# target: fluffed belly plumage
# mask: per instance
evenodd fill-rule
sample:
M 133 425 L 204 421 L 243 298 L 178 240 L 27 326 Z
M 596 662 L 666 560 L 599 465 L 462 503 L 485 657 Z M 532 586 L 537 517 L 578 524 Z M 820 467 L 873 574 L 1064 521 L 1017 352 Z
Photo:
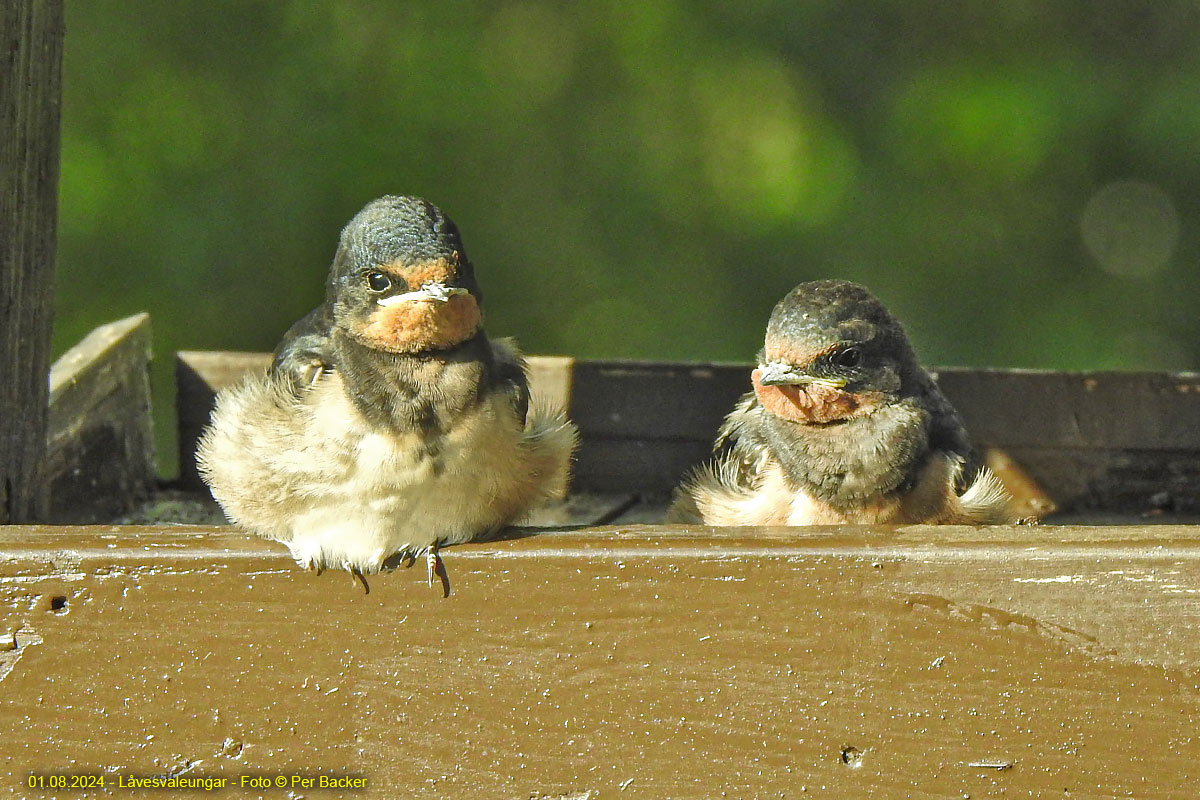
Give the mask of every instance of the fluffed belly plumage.
M 231 520 L 258 534 L 287 544 L 299 564 L 315 568 L 336 567 L 375 573 L 396 555 L 416 556 L 440 545 L 462 543 L 506 525 L 547 499 L 564 492 L 576 432 L 561 414 L 530 411 L 528 423 L 522 425 L 505 396 L 487 396 L 439 437 L 434 447 L 424 431 L 383 432 L 371 428 L 346 396 L 339 377 L 333 373 L 299 396 L 265 375 L 223 392 L 199 449 L 200 469 Z

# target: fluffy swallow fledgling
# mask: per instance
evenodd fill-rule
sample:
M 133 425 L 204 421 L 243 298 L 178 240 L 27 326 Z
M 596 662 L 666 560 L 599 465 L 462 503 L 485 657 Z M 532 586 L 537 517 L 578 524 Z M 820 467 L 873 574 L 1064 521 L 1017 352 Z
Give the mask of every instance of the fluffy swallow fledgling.
M 696 471 L 678 491 L 668 519 L 719 525 L 784 525 L 924 523 L 995 524 L 1016 521 L 1000 481 L 978 463 L 960 419 L 928 373 L 921 368 L 901 326 L 865 287 L 842 281 L 817 281 L 797 286 L 774 307 L 752 381 L 753 391 L 745 395 L 726 419 L 717 438 L 714 463 Z
M 447 583 L 436 552 L 440 546 L 466 542 L 515 521 L 544 501 L 564 495 L 577 432 L 561 411 L 531 406 L 523 359 L 508 340 L 490 340 L 483 331 L 480 289 L 454 223 L 432 204 L 418 198 L 386 196 L 368 204 L 344 228 L 330 272 L 325 302 L 288 330 L 267 373 L 221 392 L 197 453 L 201 473 L 231 520 L 255 533 L 286 544 L 299 564 L 319 572 L 327 567 L 348 569 L 370 590 L 363 575 L 426 555 L 431 583 L 435 572 Z

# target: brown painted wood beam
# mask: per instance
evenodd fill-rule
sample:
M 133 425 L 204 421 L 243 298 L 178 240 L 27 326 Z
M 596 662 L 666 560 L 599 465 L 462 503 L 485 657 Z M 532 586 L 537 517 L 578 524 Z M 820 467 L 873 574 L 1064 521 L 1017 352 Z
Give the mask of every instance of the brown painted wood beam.
M 732 529 L 613 526 L 569 531 L 511 531 L 506 539 L 447 548 L 443 553 L 454 589 L 447 600 L 426 586 L 420 569 L 376 577 L 365 596 L 344 572 L 314 576 L 293 565 L 283 547 L 226 529 L 0 528 L 0 784 L 17 795 L 56 796 L 25 789 L 30 774 L 203 777 L 350 775 L 367 779 L 358 797 L 682 798 L 803 796 L 854 797 L 1037 796 L 1175 798 L 1200 782 L 1200 612 L 1200 528 L 1179 526 L 1115 527 Z M 277 790 L 241 791 L 228 796 L 285 796 Z

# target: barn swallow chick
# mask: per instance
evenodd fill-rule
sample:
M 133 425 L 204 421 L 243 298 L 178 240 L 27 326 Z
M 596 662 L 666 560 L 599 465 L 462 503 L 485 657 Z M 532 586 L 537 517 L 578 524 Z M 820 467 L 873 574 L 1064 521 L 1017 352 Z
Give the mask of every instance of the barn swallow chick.
M 436 572 L 450 591 L 437 552 L 441 546 L 465 542 L 515 521 L 542 501 L 563 496 L 577 432 L 561 411 L 531 406 L 524 361 L 509 340 L 490 340 L 483 331 L 482 295 L 455 225 L 436 207 L 418 198 L 387 196 L 370 203 L 343 229 L 322 304 L 288 330 L 268 372 L 221 392 L 197 453 L 201 473 L 231 520 L 257 534 L 286 544 L 299 564 L 319 572 L 328 567 L 346 568 L 370 591 L 364 575 L 425 555 L 431 584 Z
M 713 525 L 778 525 L 934 523 L 993 524 L 1015 521 L 1007 494 L 997 479 L 977 462 L 962 423 L 930 375 L 920 367 L 902 327 L 864 287 L 844 281 L 819 281 L 798 285 L 774 307 L 752 381 L 753 390 L 741 399 L 719 430 L 713 463 L 696 471 L 678 490 L 668 520 L 699 521 Z

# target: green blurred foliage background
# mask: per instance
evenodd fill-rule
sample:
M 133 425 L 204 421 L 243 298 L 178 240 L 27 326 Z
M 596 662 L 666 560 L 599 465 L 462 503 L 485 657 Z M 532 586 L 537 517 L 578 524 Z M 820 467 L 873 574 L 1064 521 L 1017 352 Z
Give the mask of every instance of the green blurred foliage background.
M 1083 369 L 1189 369 L 1200 355 L 1200 175 L 1200 9 L 1192 2 L 1045 0 L 982 4 L 818 0 L 518 2 L 386 2 L 379 0 L 212 0 L 179 4 L 145 0 L 72 0 L 67 18 L 56 349 L 60 352 L 98 324 L 141 310 L 151 311 L 156 335 L 158 403 L 170 395 L 170 353 L 177 349 L 270 350 L 286 327 L 318 301 L 340 227 L 367 201 L 383 193 L 419 194 L 439 204 L 458 222 L 484 288 L 489 332 L 518 337 L 527 352 L 653 359 L 748 360 L 756 353 L 771 306 L 798 281 L 844 277 L 868 284 L 905 323 L 928 364 Z

